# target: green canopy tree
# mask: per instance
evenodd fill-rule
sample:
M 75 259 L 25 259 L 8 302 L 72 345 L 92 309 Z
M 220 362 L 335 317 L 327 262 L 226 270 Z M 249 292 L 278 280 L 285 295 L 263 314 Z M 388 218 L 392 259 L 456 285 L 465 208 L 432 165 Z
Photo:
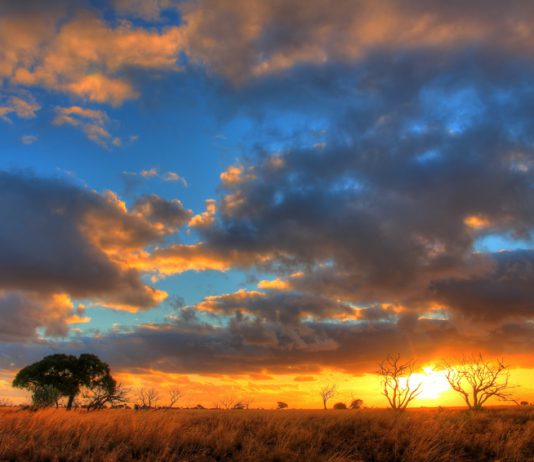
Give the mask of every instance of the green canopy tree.
M 109 365 L 99 359 L 95 354 L 82 354 L 78 357 L 73 355 L 55 354 L 45 357 L 41 360 L 22 369 L 18 372 L 13 382 L 14 387 L 26 389 L 34 393 L 43 387 L 52 387 L 57 390 L 59 395 L 67 398 L 67 410 L 71 409 L 74 399 L 80 392 L 82 387 L 89 389 L 103 389 L 113 392 L 116 387 L 116 382 L 111 375 Z

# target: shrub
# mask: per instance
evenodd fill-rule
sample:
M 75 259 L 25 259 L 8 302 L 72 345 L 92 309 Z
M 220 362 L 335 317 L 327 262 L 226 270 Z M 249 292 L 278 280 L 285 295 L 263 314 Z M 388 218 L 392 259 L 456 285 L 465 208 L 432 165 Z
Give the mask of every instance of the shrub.
M 346 404 L 342 402 L 339 402 L 334 404 L 333 409 L 338 410 L 346 410 L 347 408 Z

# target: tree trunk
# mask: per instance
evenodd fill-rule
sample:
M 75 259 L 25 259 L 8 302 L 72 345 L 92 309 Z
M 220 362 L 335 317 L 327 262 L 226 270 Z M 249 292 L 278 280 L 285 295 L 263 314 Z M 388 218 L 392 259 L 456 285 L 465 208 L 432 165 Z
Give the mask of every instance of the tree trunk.
M 75 396 L 74 394 L 70 395 L 69 395 L 67 404 L 66 409 L 69 410 L 73 407 L 72 406 Z

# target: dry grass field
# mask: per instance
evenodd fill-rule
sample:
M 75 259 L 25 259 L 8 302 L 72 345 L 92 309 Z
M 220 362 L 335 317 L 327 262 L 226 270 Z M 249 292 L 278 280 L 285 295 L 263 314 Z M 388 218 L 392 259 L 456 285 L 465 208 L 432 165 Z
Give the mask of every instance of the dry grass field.
M 378 462 L 417 461 L 447 462 L 456 461 L 498 461 L 521 462 L 534 461 L 534 408 L 492 409 L 477 414 L 454 410 L 413 410 L 398 414 L 384 410 L 336 411 L 216 411 L 164 410 L 137 411 L 120 409 L 91 412 L 49 409 L 34 412 L 4 407 L 0 412 L 0 460 L 5 461 L 163 461 L 336 461 L 374 461 Z

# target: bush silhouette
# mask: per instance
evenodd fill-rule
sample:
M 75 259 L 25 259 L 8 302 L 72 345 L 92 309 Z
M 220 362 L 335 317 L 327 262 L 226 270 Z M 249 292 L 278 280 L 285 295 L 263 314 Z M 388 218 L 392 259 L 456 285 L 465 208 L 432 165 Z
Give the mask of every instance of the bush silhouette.
M 346 410 L 347 408 L 346 404 L 342 402 L 339 402 L 334 404 L 333 409 L 338 410 Z

